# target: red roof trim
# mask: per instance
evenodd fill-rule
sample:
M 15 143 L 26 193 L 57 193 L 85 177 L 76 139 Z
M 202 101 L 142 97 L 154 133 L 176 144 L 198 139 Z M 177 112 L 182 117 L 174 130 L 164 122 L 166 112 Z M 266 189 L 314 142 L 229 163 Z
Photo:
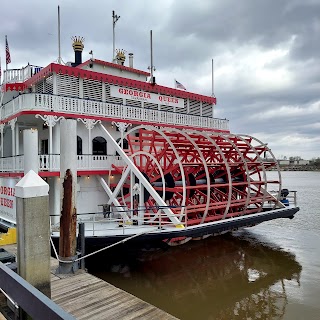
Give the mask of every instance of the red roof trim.
M 101 65 L 110 67 L 135 73 L 146 76 L 150 76 L 150 74 L 151 73 L 140 70 L 117 64 L 97 59 L 94 59 L 93 62 L 94 63 Z M 87 65 L 92 61 L 90 59 L 77 66 L 77 68 L 80 68 Z
M 216 98 L 214 97 L 206 96 L 194 93 L 171 88 L 145 82 L 102 73 L 96 72 L 89 70 L 85 70 L 78 68 L 52 63 L 46 67 L 26 81 L 25 84 L 28 87 L 37 82 L 41 80 L 41 78 L 48 76 L 54 72 L 58 74 L 63 74 L 67 75 L 74 76 L 86 79 L 90 79 L 109 83 L 115 85 L 124 86 L 151 92 L 165 95 L 174 96 L 186 99 L 188 98 L 194 100 L 205 102 L 211 104 L 216 104 Z
M 52 68 L 53 62 L 46 67 L 42 69 L 37 73 L 27 80 L 25 82 L 26 87 L 29 87 L 34 84 L 38 82 L 43 78 L 45 78 L 51 75 L 52 73 Z
M 26 88 L 26 84 L 24 83 L 8 83 L 4 85 L 2 90 L 3 92 L 12 91 L 24 91 Z

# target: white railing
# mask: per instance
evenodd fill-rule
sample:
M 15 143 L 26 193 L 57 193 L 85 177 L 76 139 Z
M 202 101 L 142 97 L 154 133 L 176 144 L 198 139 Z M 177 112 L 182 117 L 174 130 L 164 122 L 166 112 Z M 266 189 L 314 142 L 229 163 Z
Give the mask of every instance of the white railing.
M 0 170 L 3 172 L 19 172 L 23 171 L 24 165 L 24 157 L 20 155 L 19 156 L 11 157 L 0 158 Z
M 7 118 L 22 110 L 29 110 L 50 111 L 62 113 L 67 113 L 105 117 L 139 121 L 143 121 L 160 124 L 170 124 L 206 128 L 222 130 L 229 130 L 229 121 L 225 119 L 212 118 L 157 110 L 134 107 L 97 101 L 43 94 L 32 93 L 20 95 L 3 106 L 1 110 L 1 119 Z
M 33 75 L 38 72 L 43 68 L 40 67 L 31 65 L 27 65 L 27 66 L 20 69 L 12 69 L 4 70 L 4 73 L 3 84 L 8 83 L 24 82 L 28 79 Z
M 124 161 L 121 160 L 119 156 L 109 155 L 78 155 L 78 170 L 87 170 L 91 168 L 95 170 L 107 170 L 112 169 L 112 164 L 119 166 L 124 165 Z
M 60 155 L 54 154 L 50 154 L 52 155 L 39 155 L 39 171 L 59 171 L 60 169 Z
M 112 164 L 119 166 L 124 165 L 124 163 L 119 156 L 111 155 L 78 155 L 78 163 L 77 170 L 112 170 Z M 0 172 L 24 172 L 24 155 L 19 156 L 0 158 Z M 51 171 L 55 172 L 60 171 L 60 155 L 56 154 L 50 155 L 39 155 L 39 171 Z

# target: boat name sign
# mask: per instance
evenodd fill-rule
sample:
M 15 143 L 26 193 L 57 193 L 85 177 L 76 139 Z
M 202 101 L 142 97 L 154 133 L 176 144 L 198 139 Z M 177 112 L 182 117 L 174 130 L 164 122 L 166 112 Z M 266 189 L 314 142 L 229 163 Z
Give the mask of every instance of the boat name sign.
M 17 182 L 17 180 L 12 178 L 0 178 L 0 219 L 11 222 L 15 222 L 16 218 L 16 206 L 15 189 L 15 185 Z
M 124 87 L 114 86 L 110 85 L 110 94 L 111 96 L 121 98 L 141 101 L 151 103 L 170 106 L 182 108 L 184 107 L 184 99 L 157 94 L 138 90 L 125 88 Z

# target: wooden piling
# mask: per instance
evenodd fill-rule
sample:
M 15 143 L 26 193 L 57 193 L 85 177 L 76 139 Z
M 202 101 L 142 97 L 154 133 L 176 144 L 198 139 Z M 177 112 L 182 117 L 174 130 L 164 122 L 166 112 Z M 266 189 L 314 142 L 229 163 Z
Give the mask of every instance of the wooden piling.
M 60 228 L 59 251 L 59 257 L 72 257 L 76 255 L 76 219 L 77 221 L 76 212 L 76 208 L 73 202 L 73 179 L 72 174 L 70 169 L 68 169 L 64 178 L 63 187 L 63 191 L 62 208 L 60 220 Z

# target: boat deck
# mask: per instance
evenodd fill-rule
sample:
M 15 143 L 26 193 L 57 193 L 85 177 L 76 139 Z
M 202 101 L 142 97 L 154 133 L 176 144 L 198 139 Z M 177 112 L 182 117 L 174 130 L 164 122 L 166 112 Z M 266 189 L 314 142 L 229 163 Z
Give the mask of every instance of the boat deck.
M 51 299 L 69 313 L 77 319 L 81 320 L 88 319 L 93 320 L 116 319 L 122 319 L 126 320 L 135 319 L 156 319 L 173 320 L 177 318 L 154 306 L 84 271 L 80 270 L 75 274 L 69 275 L 58 275 L 54 273 L 58 266 L 58 261 L 51 257 Z M 8 245 L 3 247 L 6 251 L 16 254 L 17 250 L 16 245 Z

